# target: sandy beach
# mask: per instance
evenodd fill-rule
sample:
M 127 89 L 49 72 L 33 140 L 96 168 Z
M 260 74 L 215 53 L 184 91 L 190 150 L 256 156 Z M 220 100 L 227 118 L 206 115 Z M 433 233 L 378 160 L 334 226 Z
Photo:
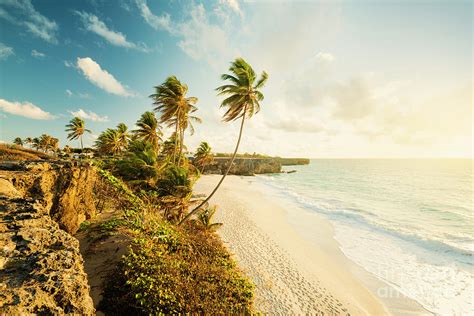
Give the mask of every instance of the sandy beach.
M 273 315 L 303 314 L 338 315 L 386 315 L 391 314 L 418 315 L 427 313 L 416 302 L 403 298 L 395 299 L 385 302 L 375 296 L 375 289 L 386 285 L 376 280 L 346 258 L 339 249 L 336 241 L 332 238 L 333 234 L 331 225 L 317 216 L 307 214 L 289 201 L 267 194 L 261 184 L 256 182 L 254 177 L 229 176 L 212 199 L 210 204 L 217 204 L 220 208 L 213 221 L 225 223 L 218 231 L 226 244 L 234 254 L 240 266 L 256 285 L 255 298 L 256 310 Z M 208 194 L 218 181 L 219 176 L 207 175 L 201 177 L 193 189 L 196 194 Z M 317 243 L 311 243 L 303 236 L 305 227 L 312 227 L 311 236 Z M 299 223 L 293 220 L 297 212 Z M 361 282 L 359 278 L 365 278 L 365 282 Z

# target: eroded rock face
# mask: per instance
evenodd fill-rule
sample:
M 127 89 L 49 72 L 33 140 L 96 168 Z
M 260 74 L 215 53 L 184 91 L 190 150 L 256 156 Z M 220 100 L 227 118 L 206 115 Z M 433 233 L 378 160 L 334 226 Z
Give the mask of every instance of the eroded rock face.
M 0 268 L 0 314 L 13 315 L 37 313 L 44 314 L 71 314 L 90 315 L 94 314 L 93 302 L 89 294 L 89 288 L 86 275 L 83 268 L 83 261 L 79 251 L 79 244 L 77 240 L 59 227 L 57 223 L 53 221 L 42 204 L 30 199 L 0 197 L 0 204 Z
M 96 211 L 93 196 L 93 191 L 96 179 L 95 172 L 92 167 L 71 162 L 33 162 L 29 161 L 12 164 L 0 163 L 0 315 L 44 314 L 49 315 L 71 314 L 80 315 L 91 315 L 95 313 L 82 258 L 79 249 L 79 242 L 70 233 L 75 233 L 82 221 L 94 216 Z
M 0 196 L 11 185 L 19 192 L 21 196 L 34 199 L 41 204 L 48 214 L 66 231 L 73 234 L 78 230 L 81 223 L 87 219 L 91 218 L 95 215 L 96 210 L 93 198 L 93 190 L 95 185 L 96 177 L 94 169 L 87 165 L 79 165 L 73 162 L 25 162 L 18 164 L 15 171 L 8 170 L 0 170 Z

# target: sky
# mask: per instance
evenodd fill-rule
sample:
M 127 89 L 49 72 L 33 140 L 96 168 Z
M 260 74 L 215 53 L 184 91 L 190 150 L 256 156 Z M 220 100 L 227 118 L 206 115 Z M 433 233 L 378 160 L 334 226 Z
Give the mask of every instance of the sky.
M 216 96 L 215 88 L 222 84 L 220 75 L 227 72 L 230 62 L 239 56 L 246 59 L 257 73 L 269 72 L 268 84 L 261 90 L 265 96 L 260 112 L 247 121 L 239 152 L 260 153 L 290 157 L 331 158 L 473 157 L 473 137 L 472 25 L 473 5 L 471 1 L 255 1 L 230 0 L 202 1 L 102 0 L 72 1 L 0 0 L 0 142 L 12 142 L 15 137 L 35 137 L 45 133 L 59 138 L 61 145 L 80 146 L 77 141 L 69 142 L 64 127 L 73 116 L 81 116 L 92 133 L 84 138 L 85 145 L 92 146 L 99 132 L 123 122 L 132 130 L 141 113 L 154 109 L 149 94 L 171 74 L 189 86 L 188 95 L 198 97 L 198 115 L 203 121 L 192 135 L 186 135 L 186 143 L 191 151 L 202 141 L 207 141 L 215 152 L 232 152 L 237 136 L 240 122 L 222 123 L 221 97 Z

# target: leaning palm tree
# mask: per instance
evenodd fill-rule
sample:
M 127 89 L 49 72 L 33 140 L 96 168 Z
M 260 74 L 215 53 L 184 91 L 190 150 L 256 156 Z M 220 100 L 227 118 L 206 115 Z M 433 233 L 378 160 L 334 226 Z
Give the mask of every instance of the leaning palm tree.
M 66 131 L 70 133 L 67 136 L 68 140 L 74 140 L 79 138 L 80 140 L 81 148 L 83 151 L 83 142 L 82 137 L 85 132 L 91 133 L 91 131 L 90 130 L 85 128 L 85 121 L 78 117 L 74 117 L 74 118 L 70 120 L 69 124 L 66 125 Z
M 20 137 L 16 137 L 13 142 L 13 144 L 20 146 L 23 146 L 23 142 L 21 138 Z
M 221 106 L 227 109 L 224 115 L 223 120 L 227 123 L 241 118 L 241 122 L 239 134 L 235 149 L 226 171 L 210 195 L 201 203 L 185 216 L 179 224 L 181 224 L 208 202 L 218 189 L 231 169 L 234 160 L 240 144 L 243 128 L 246 117 L 250 118 L 260 110 L 260 102 L 264 99 L 264 95 L 259 91 L 265 84 L 269 76 L 264 70 L 257 81 L 257 76 L 251 66 L 243 58 L 237 58 L 231 65 L 229 70 L 232 74 L 225 74 L 221 75 L 221 79 L 225 81 L 229 81 L 229 83 L 221 86 L 216 89 L 219 95 L 225 95 L 228 97 L 222 101 Z
M 175 150 L 173 154 L 173 163 L 176 163 L 176 156 L 179 148 L 180 157 L 183 149 L 183 142 L 184 132 L 192 119 L 189 114 L 195 112 L 197 109 L 195 105 L 197 103 L 198 99 L 194 97 L 186 97 L 186 93 L 188 92 L 188 85 L 181 83 L 175 76 L 171 76 L 166 79 L 164 83 L 155 87 L 155 94 L 149 95 L 154 101 L 153 103 L 155 106 L 154 110 L 161 113 L 160 122 L 165 124 L 169 127 L 174 128 L 176 133 L 175 142 Z
M 156 153 L 158 152 L 159 146 L 160 141 L 163 134 L 158 123 L 158 120 L 153 112 L 147 111 L 141 115 L 140 119 L 136 123 L 138 129 L 134 130 L 133 132 L 137 139 L 149 142 L 153 147 Z
M 211 153 L 211 148 L 207 142 L 201 142 L 201 143 L 197 149 L 195 154 L 194 157 L 194 163 L 196 167 L 200 168 L 200 172 L 202 173 L 204 172 L 204 168 L 208 165 L 214 160 L 214 156 Z

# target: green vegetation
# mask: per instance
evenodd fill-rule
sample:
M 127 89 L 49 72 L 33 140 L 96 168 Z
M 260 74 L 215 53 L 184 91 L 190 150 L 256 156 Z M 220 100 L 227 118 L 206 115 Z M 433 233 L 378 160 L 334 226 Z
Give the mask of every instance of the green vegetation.
M 99 225 L 92 233 L 94 239 L 100 239 L 114 234 L 118 228 L 125 229 L 132 239 L 129 251 L 112 275 L 107 278 L 109 281 L 103 294 L 104 298 L 99 309 L 107 313 L 121 315 L 180 314 L 248 314 L 252 312 L 253 286 L 242 274 L 214 230 L 221 225 L 211 222 L 212 214 L 204 215 L 202 220 L 191 221 L 179 227 L 175 225 L 177 219 L 168 220 L 163 207 L 156 208 L 154 196 L 149 192 L 139 192 L 140 198 L 124 182 L 107 171 L 98 169 L 102 179 L 116 195 L 109 193 L 108 197 L 124 210 L 123 218 L 114 218 Z M 168 191 L 164 192 L 162 197 L 156 197 L 164 204 L 168 198 L 183 200 L 188 197 L 183 197 L 191 186 L 183 167 L 174 166 L 165 171 Z
M 162 140 L 163 133 L 162 132 L 157 119 L 153 112 L 148 111 L 143 113 L 141 117 L 136 124 L 138 128 L 135 130 L 133 132 L 136 138 L 136 139 L 144 141 L 150 143 L 153 147 L 156 152 L 160 151 L 159 150 L 159 145 Z
M 267 155 L 255 153 L 249 154 L 251 153 L 245 153 L 241 154 L 236 154 L 235 157 L 238 158 L 274 158 L 272 157 Z M 219 157 L 226 158 L 231 157 L 234 155 L 231 153 L 215 153 L 214 155 L 215 157 Z
M 212 221 L 213 217 L 217 210 L 217 206 L 213 205 L 215 206 L 205 208 L 198 213 L 198 219 L 199 221 L 203 226 L 204 227 L 209 230 L 214 230 L 223 225 L 222 223 L 213 223 Z
M 152 232 L 153 239 L 149 234 L 139 233 L 133 241 L 129 252 L 116 272 L 107 289 L 102 309 L 112 314 L 151 314 L 155 315 L 172 314 L 248 314 L 252 311 L 253 285 L 243 277 L 220 240 L 215 234 L 191 225 L 178 229 L 174 226 L 158 220 L 149 222 L 147 229 Z
M 53 157 L 43 152 L 38 151 L 33 149 L 29 149 L 21 146 L 15 145 L 10 145 L 0 144 L 0 160 L 6 161 L 11 160 L 17 160 L 21 161 L 26 160 L 49 160 Z
M 109 206 L 122 211 L 121 215 L 100 224 L 82 223 L 81 228 L 91 238 L 98 240 L 117 234 L 124 234 L 132 240 L 129 250 L 112 276 L 105 292 L 102 310 L 115 314 L 252 314 L 253 286 L 237 268 L 229 253 L 215 232 L 223 224 L 212 221 L 218 206 L 209 206 L 208 201 L 217 190 L 227 174 L 237 154 L 241 139 L 245 120 L 259 111 L 263 95 L 260 91 L 269 77 L 264 71 L 258 79 L 250 65 L 240 58 L 231 63 L 230 74 L 224 74 L 221 78 L 227 83 L 217 88 L 218 94 L 227 96 L 220 106 L 226 108 L 223 120 L 227 122 L 242 119 L 235 149 L 226 172 L 212 193 L 204 200 L 193 198 L 193 185 L 203 171 L 213 162 L 214 156 L 208 143 L 201 142 L 192 159 L 188 160 L 185 136 L 194 134 L 194 124 L 202 121 L 196 116 L 198 99 L 188 95 L 189 87 L 174 76 L 168 77 L 163 83 L 154 87 L 154 92 L 151 96 L 154 111 L 146 111 L 136 120 L 136 129 L 129 129 L 123 122 L 100 133 L 93 148 L 83 148 L 83 133 L 91 133 L 81 118 L 75 117 L 66 125 L 67 139 L 80 141 L 80 149 L 64 147 L 63 154 L 77 153 L 96 168 L 101 180 L 95 189 L 99 211 Z M 40 137 L 14 140 L 15 147 L 22 148 L 24 144 L 45 152 L 58 152 L 58 140 L 45 134 Z M 173 129 L 168 139 L 163 139 L 162 126 Z M 199 205 L 189 212 L 190 206 Z

